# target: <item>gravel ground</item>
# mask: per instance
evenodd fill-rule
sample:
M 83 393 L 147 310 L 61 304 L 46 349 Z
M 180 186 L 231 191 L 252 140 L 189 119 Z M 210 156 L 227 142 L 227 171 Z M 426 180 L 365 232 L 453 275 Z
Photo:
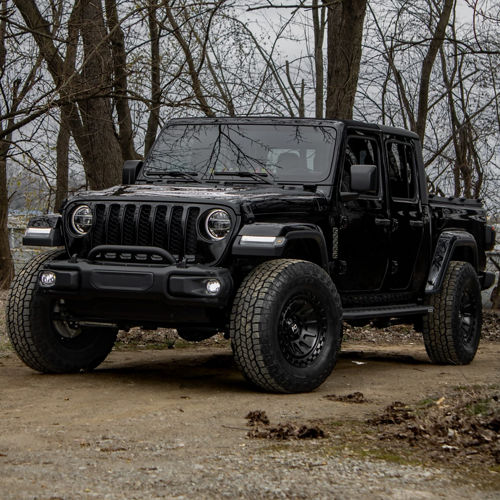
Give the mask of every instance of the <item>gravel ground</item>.
M 419 334 L 402 325 L 378 330 L 372 327 L 346 328 L 343 353 L 331 377 L 314 393 L 282 396 L 257 392 L 247 384 L 232 363 L 228 341 L 221 336 L 196 345 L 179 340 L 174 331 L 122 333 L 117 348 L 95 373 L 57 376 L 39 375 L 21 364 L 6 343 L 3 308 L 0 303 L 0 410 L 0 490 L 2 499 L 39 499 L 43 500 L 100 498 L 115 499 L 170 498 L 389 498 L 400 499 L 433 498 L 500 499 L 500 468 L 482 460 L 480 453 L 464 463 L 457 463 L 443 454 L 438 461 L 400 440 L 380 440 L 377 427 L 366 423 L 396 400 L 414 404 L 430 396 L 438 400 L 457 384 L 475 387 L 500 381 L 499 314 L 487 313 L 480 350 L 476 361 L 467 367 L 434 366 L 429 363 Z M 328 436 L 323 439 L 279 441 L 270 439 L 249 439 L 246 415 L 251 411 L 264 410 L 273 423 L 321 426 Z M 355 405 L 347 395 L 357 392 L 364 394 Z
M 195 457 L 182 447 L 182 443 L 162 445 L 155 443 L 143 443 L 133 454 L 128 451 L 102 452 L 102 448 L 88 449 L 85 462 L 80 457 L 75 458 L 71 450 L 58 450 L 47 460 L 36 463 L 28 456 L 24 462 L 2 467 L 3 498 L 38 498 L 42 499 L 71 498 L 139 499 L 148 498 L 254 498 L 287 499 L 292 498 L 345 499 L 366 497 L 380 499 L 450 498 L 489 499 L 498 498 L 498 492 L 479 491 L 472 485 L 460 485 L 460 475 L 443 469 L 393 464 L 380 461 L 363 460 L 334 456 L 319 456 L 313 444 L 297 450 L 295 446 L 277 452 L 256 445 L 246 444 L 243 452 L 231 451 Z M 137 457 L 147 455 L 148 461 L 137 464 Z M 29 478 L 29 483 L 18 474 Z M 68 475 L 72 476 L 73 481 L 68 481 Z M 80 489 L 83 481 L 85 487 Z

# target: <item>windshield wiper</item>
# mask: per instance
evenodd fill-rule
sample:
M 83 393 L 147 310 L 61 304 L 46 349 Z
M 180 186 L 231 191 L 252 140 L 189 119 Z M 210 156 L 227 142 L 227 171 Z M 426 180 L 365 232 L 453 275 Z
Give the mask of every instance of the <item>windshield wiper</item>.
M 276 184 L 274 181 L 266 179 L 270 174 L 263 172 L 260 173 L 247 171 L 235 171 L 219 172 L 221 171 L 212 173 L 215 176 L 221 176 L 225 175 L 243 177 L 252 178 L 259 181 L 272 185 Z
M 198 172 L 194 171 L 172 170 L 164 171 L 153 171 L 155 170 L 146 172 L 146 176 L 170 177 L 174 177 L 188 179 L 194 182 L 201 183 L 201 180 L 197 179 Z

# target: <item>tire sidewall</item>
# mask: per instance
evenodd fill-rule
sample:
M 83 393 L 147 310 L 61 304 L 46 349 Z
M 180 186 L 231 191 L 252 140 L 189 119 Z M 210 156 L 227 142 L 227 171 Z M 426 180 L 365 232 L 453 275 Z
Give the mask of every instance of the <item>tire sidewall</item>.
M 55 372 L 64 372 L 87 371 L 92 369 L 102 362 L 111 349 L 115 341 L 117 332 L 114 328 L 83 327 L 81 333 L 76 338 L 65 338 L 58 333 L 53 324 L 52 315 L 55 300 L 47 295 L 37 286 L 34 291 L 32 305 L 30 312 L 30 318 L 33 341 L 39 351 L 45 359 L 48 366 L 52 365 Z
M 474 270 L 470 264 L 460 268 L 457 278 L 456 287 L 454 291 L 452 312 L 451 317 L 451 327 L 456 355 L 460 362 L 466 364 L 472 361 L 476 353 L 480 341 L 481 331 L 482 307 L 480 286 Z M 470 342 L 464 341 L 460 327 L 460 319 L 459 315 L 462 297 L 467 291 L 475 302 L 476 315 L 474 317 L 474 330 Z
M 318 277 L 318 273 L 325 273 L 322 269 L 314 264 L 303 262 L 298 262 L 284 269 L 293 272 L 292 276 L 283 277 L 288 273 L 283 273 L 273 284 L 268 294 L 268 299 L 265 303 L 260 326 L 262 349 L 265 364 L 273 374 L 279 384 L 286 387 L 295 387 L 297 391 L 311 390 L 319 385 L 331 372 L 335 365 L 341 337 L 341 311 L 334 300 L 335 288 L 329 277 L 325 276 Z M 286 304 L 295 296 L 303 296 L 312 294 L 320 303 L 325 315 L 326 328 L 324 344 L 316 359 L 309 365 L 305 367 L 298 367 L 293 365 L 285 358 L 280 345 L 278 333 L 281 315 Z M 317 268 L 315 273 L 311 274 L 311 266 Z
M 91 370 L 101 363 L 110 352 L 115 342 L 118 330 L 113 328 L 97 327 L 85 327 L 80 335 L 72 339 L 62 337 L 54 328 L 52 313 L 55 300 L 38 283 L 40 271 L 50 262 L 65 254 L 64 250 L 55 250 L 38 255 L 26 263 L 12 283 L 7 305 L 8 331 L 11 342 L 19 357 L 29 366 L 38 371 L 49 373 L 64 373 Z

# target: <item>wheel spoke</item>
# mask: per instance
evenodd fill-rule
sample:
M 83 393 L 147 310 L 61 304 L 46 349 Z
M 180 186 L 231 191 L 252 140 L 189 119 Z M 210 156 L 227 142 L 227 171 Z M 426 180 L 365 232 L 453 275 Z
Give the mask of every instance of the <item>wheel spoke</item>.
M 319 305 L 319 300 L 312 293 L 299 296 L 292 297 L 284 307 L 279 320 L 279 343 L 282 351 L 286 359 L 292 364 L 296 366 L 307 366 L 314 361 L 323 346 L 324 340 L 324 311 Z

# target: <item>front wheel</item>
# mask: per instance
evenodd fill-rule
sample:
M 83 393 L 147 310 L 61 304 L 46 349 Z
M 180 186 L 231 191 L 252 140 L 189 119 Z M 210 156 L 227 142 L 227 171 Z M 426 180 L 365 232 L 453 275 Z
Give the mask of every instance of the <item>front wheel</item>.
M 329 376 L 335 365 L 341 342 L 342 322 L 342 309 L 339 295 L 328 274 L 316 264 L 305 261 L 283 259 L 265 262 L 253 270 L 242 283 L 236 295 L 231 313 L 230 328 L 231 342 L 236 363 L 249 381 L 264 389 L 284 393 L 308 392 L 316 388 Z
M 53 298 L 42 290 L 38 283 L 39 274 L 46 264 L 61 255 L 60 251 L 52 251 L 38 256 L 29 261 L 16 277 L 12 284 L 7 304 L 7 331 L 11 342 L 17 354 L 24 363 L 35 370 L 46 373 L 65 373 L 91 370 L 101 363 L 112 350 L 118 330 L 114 328 L 84 326 L 65 317 L 64 301 Z
M 426 350 L 433 363 L 461 365 L 470 363 L 474 358 L 478 348 L 481 333 L 482 317 L 482 307 L 480 285 L 475 271 L 470 263 L 452 260 L 446 273 L 441 291 L 430 296 L 428 302 L 434 309 L 433 313 L 425 317 L 423 321 L 423 334 Z

